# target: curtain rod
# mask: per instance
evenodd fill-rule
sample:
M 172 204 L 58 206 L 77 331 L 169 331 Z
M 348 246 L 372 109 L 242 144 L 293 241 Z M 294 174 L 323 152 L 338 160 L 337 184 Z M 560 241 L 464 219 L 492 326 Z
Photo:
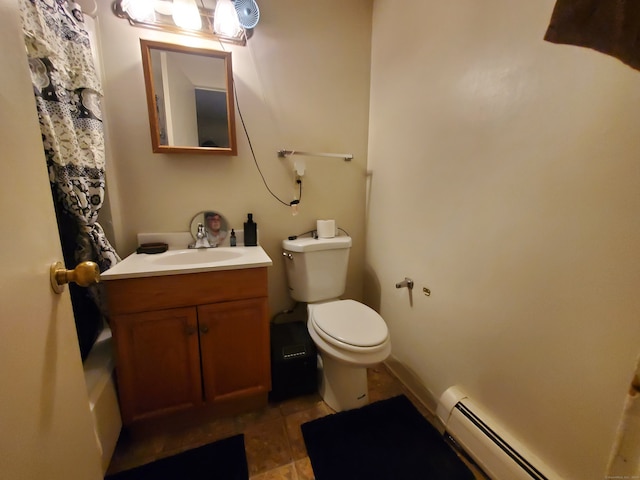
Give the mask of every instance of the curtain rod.
M 282 149 L 277 152 L 279 157 L 285 157 L 289 155 L 317 156 L 320 157 L 342 158 L 346 161 L 350 161 L 354 158 L 352 154 L 336 153 L 310 152 L 297 151 L 293 150 L 286 149 Z

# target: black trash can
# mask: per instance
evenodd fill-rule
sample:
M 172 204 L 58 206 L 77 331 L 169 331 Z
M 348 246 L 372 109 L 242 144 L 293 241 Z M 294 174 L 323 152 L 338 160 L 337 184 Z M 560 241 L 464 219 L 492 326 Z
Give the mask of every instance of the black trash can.
M 271 324 L 271 363 L 272 389 L 269 395 L 269 401 L 279 401 L 302 395 L 315 393 L 318 387 L 317 352 L 315 345 L 309 334 L 305 322 L 294 321 L 289 323 Z

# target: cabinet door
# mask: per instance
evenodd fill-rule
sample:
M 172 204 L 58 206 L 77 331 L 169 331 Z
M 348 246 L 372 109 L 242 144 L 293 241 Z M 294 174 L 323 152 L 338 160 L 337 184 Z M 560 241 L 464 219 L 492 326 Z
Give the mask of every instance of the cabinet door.
M 230 400 L 268 392 L 270 388 L 270 363 L 269 324 L 266 297 L 200 306 L 198 308 L 203 379 L 206 402 L 213 402 Z
M 117 355 L 116 370 L 124 424 L 155 415 L 189 408 L 202 404 L 202 393 L 200 371 L 196 307 L 190 307 L 131 314 L 117 315 L 112 318 Z

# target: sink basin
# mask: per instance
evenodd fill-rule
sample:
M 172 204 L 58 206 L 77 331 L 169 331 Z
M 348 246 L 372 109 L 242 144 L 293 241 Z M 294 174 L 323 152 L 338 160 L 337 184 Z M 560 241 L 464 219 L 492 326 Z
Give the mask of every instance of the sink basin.
M 209 248 L 205 249 L 196 249 L 169 251 L 161 255 L 148 257 L 148 261 L 157 265 L 189 265 L 208 264 L 227 261 L 241 257 L 244 253 L 244 249 L 218 248 Z
M 171 250 L 158 254 L 141 254 L 133 253 L 100 275 L 103 281 L 155 276 L 198 273 L 205 272 L 264 267 L 272 265 L 272 261 L 261 246 L 240 247 L 222 247 L 202 249 L 185 249 Z

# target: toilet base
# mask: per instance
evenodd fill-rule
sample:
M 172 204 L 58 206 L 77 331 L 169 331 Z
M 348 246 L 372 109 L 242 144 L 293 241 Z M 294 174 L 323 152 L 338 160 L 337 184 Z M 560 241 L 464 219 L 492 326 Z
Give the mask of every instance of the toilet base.
M 326 355 L 321 355 L 322 368 L 322 372 L 319 389 L 319 393 L 327 405 L 337 412 L 361 407 L 369 403 L 367 375 L 367 371 L 366 367 L 348 365 L 338 361 Z

